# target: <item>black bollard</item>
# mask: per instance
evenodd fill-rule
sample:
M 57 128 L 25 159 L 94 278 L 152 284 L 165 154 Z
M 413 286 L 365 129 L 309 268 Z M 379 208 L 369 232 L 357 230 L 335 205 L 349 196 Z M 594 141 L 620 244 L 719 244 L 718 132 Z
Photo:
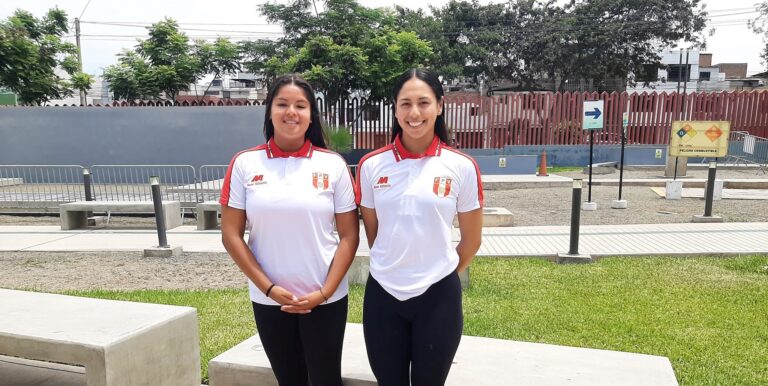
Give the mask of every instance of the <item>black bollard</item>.
M 169 248 L 167 241 L 165 219 L 162 204 L 162 199 L 160 187 L 160 181 L 158 176 L 150 176 L 151 192 L 154 208 L 159 243 L 159 247 L 164 248 Z
M 712 217 L 712 211 L 714 195 L 714 190 L 716 174 L 716 169 L 717 165 L 716 161 L 709 163 L 708 177 L 707 184 L 705 200 L 705 210 L 704 217 Z
M 85 200 L 88 201 L 93 201 L 91 185 L 91 176 L 90 171 L 88 168 L 84 168 L 83 171 L 83 179 L 85 194 Z
M 596 130 L 591 130 L 590 133 L 590 143 L 589 166 L 589 180 L 588 197 L 588 201 L 586 202 L 592 202 L 591 198 L 592 196 L 592 175 L 593 167 L 592 169 L 593 161 L 593 155 L 594 135 L 594 131 Z
M 572 204 L 571 219 L 569 255 L 578 255 L 579 230 L 580 220 L 580 207 L 581 201 L 582 179 L 573 179 Z

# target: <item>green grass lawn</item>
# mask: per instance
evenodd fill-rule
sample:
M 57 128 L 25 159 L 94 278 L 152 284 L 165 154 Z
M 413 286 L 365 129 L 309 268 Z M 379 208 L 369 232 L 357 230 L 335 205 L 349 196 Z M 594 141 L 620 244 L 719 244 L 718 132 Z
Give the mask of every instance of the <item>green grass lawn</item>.
M 562 172 L 579 171 L 583 170 L 583 167 L 575 166 L 552 166 L 547 168 L 548 173 L 558 173 Z
M 515 340 L 624 351 L 666 356 L 670 358 L 680 385 L 768 385 L 768 255 L 736 257 L 660 258 L 605 258 L 596 263 L 584 265 L 558 265 L 538 259 L 511 259 L 477 258 L 472 266 L 471 287 L 464 295 L 465 334 Z M 203 375 L 207 379 L 207 364 L 210 359 L 254 333 L 255 329 L 246 289 L 200 291 L 143 291 L 123 292 L 101 291 L 75 292 L 71 294 L 103 298 L 193 306 L 199 310 Z M 360 322 L 363 287 L 353 286 L 350 298 L 350 322 Z

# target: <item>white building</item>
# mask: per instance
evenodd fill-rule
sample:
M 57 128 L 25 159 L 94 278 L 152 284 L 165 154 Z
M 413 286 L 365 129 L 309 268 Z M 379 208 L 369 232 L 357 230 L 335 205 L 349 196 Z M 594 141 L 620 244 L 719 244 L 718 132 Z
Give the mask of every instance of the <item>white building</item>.
M 628 87 L 627 92 L 668 92 L 684 91 L 688 93 L 696 92 L 726 91 L 743 86 L 740 82 L 728 77 L 723 67 L 730 64 L 724 64 L 712 65 L 712 53 L 703 53 L 698 50 L 667 50 L 662 54 L 661 63 L 664 67 L 659 69 L 656 80 L 645 86 L 640 81 L 633 87 Z
M 262 78 L 256 74 L 244 72 L 241 72 L 234 75 L 225 75 L 220 78 L 203 80 L 200 84 L 196 84 L 190 85 L 189 91 L 183 91 L 179 93 L 179 100 L 189 100 L 205 98 L 205 100 L 217 101 L 223 99 L 257 101 L 263 101 L 266 97 L 267 90 Z

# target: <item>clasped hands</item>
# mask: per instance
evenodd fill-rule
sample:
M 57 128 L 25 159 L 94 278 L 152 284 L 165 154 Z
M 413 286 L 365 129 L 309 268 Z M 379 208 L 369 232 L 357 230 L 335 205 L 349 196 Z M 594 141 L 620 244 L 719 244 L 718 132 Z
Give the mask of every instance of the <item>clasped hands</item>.
M 271 289 L 269 297 L 281 305 L 281 310 L 288 313 L 305 314 L 309 313 L 314 308 L 326 300 L 320 290 L 315 291 L 300 297 L 297 297 L 289 291 L 282 287 L 276 285 Z

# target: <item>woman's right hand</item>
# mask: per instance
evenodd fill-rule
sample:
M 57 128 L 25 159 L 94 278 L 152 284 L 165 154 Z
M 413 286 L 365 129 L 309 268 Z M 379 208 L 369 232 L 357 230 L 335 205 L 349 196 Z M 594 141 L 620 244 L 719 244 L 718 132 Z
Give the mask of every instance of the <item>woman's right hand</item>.
M 269 296 L 270 298 L 278 303 L 283 306 L 302 306 L 309 302 L 305 300 L 300 301 L 295 295 L 281 286 L 275 285 L 271 290 Z M 309 312 L 311 310 L 295 310 L 291 308 L 282 307 L 283 311 L 293 313 L 299 313 L 304 314 Z

